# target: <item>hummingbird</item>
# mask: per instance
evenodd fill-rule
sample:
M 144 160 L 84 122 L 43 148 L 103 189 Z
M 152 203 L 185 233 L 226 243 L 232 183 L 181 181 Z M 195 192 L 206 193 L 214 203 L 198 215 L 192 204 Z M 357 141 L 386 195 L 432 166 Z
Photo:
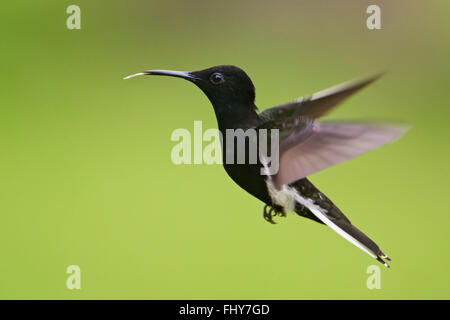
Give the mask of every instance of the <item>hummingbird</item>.
M 207 96 L 213 107 L 220 132 L 225 135 L 226 130 L 277 129 L 279 134 L 278 149 L 278 171 L 274 174 L 267 170 L 267 164 L 260 159 L 255 163 L 239 163 L 227 161 L 226 154 L 229 150 L 226 139 L 221 139 L 223 165 L 226 172 L 237 185 L 264 203 L 263 216 L 266 221 L 274 223 L 273 216 L 285 216 L 289 212 L 294 212 L 301 216 L 325 225 L 387 267 L 390 259 L 375 242 L 354 226 L 351 222 L 331 200 L 314 186 L 307 177 L 319 171 L 354 158 L 375 148 L 395 140 L 407 131 L 408 127 L 403 125 L 361 122 L 319 121 L 319 119 L 343 101 L 364 87 L 378 79 L 380 75 L 341 84 L 306 97 L 302 97 L 264 110 L 260 112 L 255 104 L 255 88 L 251 79 L 242 68 L 231 65 L 220 65 L 197 71 L 148 70 L 125 77 L 125 79 L 143 75 L 156 75 L 182 78 L 193 83 Z M 249 144 L 245 143 L 245 148 L 249 149 Z

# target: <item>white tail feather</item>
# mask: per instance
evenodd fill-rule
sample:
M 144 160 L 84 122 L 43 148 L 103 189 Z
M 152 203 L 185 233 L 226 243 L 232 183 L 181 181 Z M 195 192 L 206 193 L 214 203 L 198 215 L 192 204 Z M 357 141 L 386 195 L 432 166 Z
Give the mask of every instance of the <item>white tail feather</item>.
M 311 200 L 304 198 L 297 193 L 294 199 L 302 205 L 306 207 L 319 219 L 325 224 L 348 241 L 368 254 L 373 258 L 377 259 L 377 255 L 376 255 L 366 247 L 331 221 L 322 211 L 323 209 L 313 203 Z

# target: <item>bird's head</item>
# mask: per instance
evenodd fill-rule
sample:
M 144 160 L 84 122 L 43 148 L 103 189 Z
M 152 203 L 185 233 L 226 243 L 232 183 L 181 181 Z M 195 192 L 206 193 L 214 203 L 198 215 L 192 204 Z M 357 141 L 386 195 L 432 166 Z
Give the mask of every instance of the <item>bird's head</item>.
M 230 108 L 236 105 L 250 106 L 252 108 L 256 108 L 254 104 L 255 96 L 255 88 L 249 76 L 241 69 L 235 66 L 229 65 L 221 65 L 202 70 L 189 72 L 164 70 L 150 70 L 128 76 L 125 79 L 140 75 L 162 75 L 182 78 L 194 83 L 205 93 L 213 105 L 215 109 Z

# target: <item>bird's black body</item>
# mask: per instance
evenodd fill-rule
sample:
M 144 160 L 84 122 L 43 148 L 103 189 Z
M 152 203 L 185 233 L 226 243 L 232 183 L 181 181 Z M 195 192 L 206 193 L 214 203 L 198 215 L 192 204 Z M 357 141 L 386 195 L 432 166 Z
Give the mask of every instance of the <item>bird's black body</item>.
M 247 151 L 245 164 L 229 163 L 225 155 L 232 150 L 237 155 L 237 143 L 230 149 L 226 138 L 222 139 L 222 151 L 224 167 L 229 176 L 242 188 L 266 204 L 263 217 L 273 224 L 272 213 L 283 215 L 290 209 L 300 215 L 318 222 L 327 224 L 342 236 L 387 266 L 383 259 L 390 260 L 373 241 L 352 225 L 342 212 L 305 177 L 310 174 L 340 162 L 345 161 L 391 140 L 402 132 L 395 127 L 353 123 L 320 123 L 315 120 L 347 97 L 374 80 L 374 78 L 322 92 L 310 98 L 296 100 L 292 102 L 271 108 L 259 113 L 255 104 L 255 88 L 247 73 L 235 66 L 224 65 L 193 72 L 181 72 L 161 70 L 152 70 L 143 72 L 136 75 L 165 75 L 183 78 L 194 83 L 206 94 L 213 106 L 216 116 L 219 129 L 225 138 L 227 129 L 271 129 L 275 128 L 280 130 L 280 170 L 275 176 L 261 175 L 264 166 L 258 157 L 257 163 L 249 164 Z M 246 139 L 245 147 L 248 152 L 250 140 Z
M 209 82 L 199 82 L 198 86 L 207 96 L 213 105 L 219 129 L 225 138 L 227 129 L 243 129 L 244 131 L 251 128 L 256 128 L 265 122 L 256 113 L 257 108 L 254 103 L 255 97 L 255 89 L 249 77 L 239 68 L 232 66 L 219 66 L 192 73 L 195 77 L 208 79 L 211 74 L 218 73 L 222 74 L 228 80 L 219 87 Z M 222 144 L 222 154 L 224 167 L 229 176 L 242 188 L 265 203 L 271 202 L 267 189 L 264 178 L 260 173 L 261 163 L 252 164 L 246 159 L 245 164 L 237 164 L 236 156 L 232 164 L 227 163 L 226 156 L 228 148 L 227 139 L 223 139 Z M 233 155 L 237 155 L 237 143 L 234 143 Z M 248 150 L 248 144 L 245 148 Z

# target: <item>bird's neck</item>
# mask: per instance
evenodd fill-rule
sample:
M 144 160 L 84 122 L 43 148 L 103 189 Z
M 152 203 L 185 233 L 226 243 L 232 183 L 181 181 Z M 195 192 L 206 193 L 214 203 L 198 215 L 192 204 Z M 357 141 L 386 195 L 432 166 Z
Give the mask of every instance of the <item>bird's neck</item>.
M 256 107 L 254 104 L 250 105 L 231 104 L 227 105 L 214 106 L 214 108 L 219 128 L 220 131 L 224 134 L 226 129 L 244 129 L 253 128 L 261 124 L 262 121 L 256 112 Z

